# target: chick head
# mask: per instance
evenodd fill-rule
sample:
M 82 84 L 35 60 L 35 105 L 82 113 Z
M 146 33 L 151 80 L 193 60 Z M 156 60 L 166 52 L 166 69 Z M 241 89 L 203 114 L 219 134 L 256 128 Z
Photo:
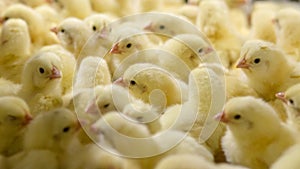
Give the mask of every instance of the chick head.
M 286 90 L 286 92 L 280 92 L 276 94 L 276 97 L 281 100 L 285 103 L 287 104 L 287 106 L 299 112 L 299 116 L 300 114 L 300 94 L 299 96 L 300 90 L 300 84 L 297 84 L 293 86 Z

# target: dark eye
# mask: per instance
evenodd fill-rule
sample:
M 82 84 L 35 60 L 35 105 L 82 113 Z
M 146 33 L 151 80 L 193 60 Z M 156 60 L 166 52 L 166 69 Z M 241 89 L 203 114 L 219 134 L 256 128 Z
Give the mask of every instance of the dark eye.
M 39 72 L 42 74 L 46 71 L 42 68 L 39 68 Z
M 257 59 L 254 59 L 254 63 L 256 64 L 260 63 L 260 59 L 259 58 L 255 58 Z
M 4 21 L 6 21 L 10 18 L 8 17 L 6 17 L 5 16 Z
M 128 48 L 129 48 L 133 45 L 130 43 L 129 43 L 125 46 Z
M 188 0 L 184 0 L 184 1 L 187 5 L 188 1 Z
M 234 116 L 234 119 L 239 120 L 241 117 L 242 116 L 238 114 Z
M 96 31 L 97 30 L 96 26 L 94 26 L 92 27 L 93 31 Z
M 18 118 L 17 117 L 10 115 L 8 115 L 7 118 L 9 121 L 14 121 Z
M 106 108 L 109 107 L 110 104 L 106 104 L 102 107 Z
M 159 28 L 160 29 L 165 29 L 165 26 L 164 25 L 160 25 Z
M 136 82 L 133 80 L 131 80 L 130 83 L 130 85 L 136 85 Z
M 63 132 L 68 132 L 70 129 L 70 127 L 68 126 L 64 128 L 63 127 Z
M 61 29 L 61 32 L 64 33 L 66 31 L 63 29 Z
M 203 51 L 203 48 L 202 48 L 197 51 L 200 53 L 204 52 Z
M 292 104 L 294 104 L 294 101 L 291 99 L 289 99 L 289 103 Z

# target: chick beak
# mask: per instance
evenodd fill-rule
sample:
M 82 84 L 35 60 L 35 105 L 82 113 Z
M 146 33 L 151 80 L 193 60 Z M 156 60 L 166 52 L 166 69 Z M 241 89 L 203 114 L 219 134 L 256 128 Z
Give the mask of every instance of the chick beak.
M 4 24 L 5 20 L 3 17 L 0 17 L 0 24 Z
M 226 118 L 225 113 L 225 111 L 223 111 L 214 116 L 214 119 L 218 120 L 224 123 L 228 123 L 230 121 Z
M 119 48 L 119 43 L 115 43 L 117 44 L 114 44 L 110 51 L 111 54 L 121 54 L 121 50 Z
M 236 68 L 240 68 L 249 69 L 250 67 L 250 63 L 249 65 L 244 57 L 242 60 L 240 60 L 236 66 Z
M 50 4 L 54 1 L 51 0 L 45 0 L 46 3 Z
M 284 102 L 285 103 L 287 103 L 288 102 L 286 98 L 285 97 L 285 93 L 284 92 L 280 92 L 275 94 L 276 98 L 277 98 Z
M 207 54 L 208 54 L 214 51 L 215 50 L 211 47 L 208 47 L 204 49 L 204 53 Z
M 56 27 L 54 27 L 50 29 L 50 31 L 56 34 L 58 34 L 58 28 Z
M 145 30 L 149 31 L 154 32 L 154 30 L 152 22 L 151 23 L 144 27 L 144 31 Z
M 119 78 L 112 83 L 126 88 L 127 87 L 128 87 L 125 82 L 123 78 L 124 77 L 121 77 Z
M 51 75 L 48 77 L 51 79 L 61 78 L 62 77 L 61 74 L 60 70 L 54 66 L 53 67 L 51 71 Z
M 96 126 L 93 125 L 90 127 L 90 131 L 95 134 L 100 134 L 101 132 Z
M 33 119 L 31 115 L 30 114 L 26 114 L 24 120 L 23 125 L 25 126 L 30 123 L 31 120 Z

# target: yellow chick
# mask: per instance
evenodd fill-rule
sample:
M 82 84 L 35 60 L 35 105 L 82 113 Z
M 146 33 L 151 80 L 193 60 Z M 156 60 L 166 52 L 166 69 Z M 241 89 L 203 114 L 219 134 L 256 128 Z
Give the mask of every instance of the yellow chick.
M 22 0 L 21 2 L 28 6 L 33 7 L 38 7 L 46 4 L 48 2 L 44 0 Z
M 263 8 L 263 9 L 256 10 L 252 12 L 251 17 L 251 22 L 250 39 L 258 39 L 274 43 L 276 43 L 276 35 L 275 26 L 272 21 L 274 18 L 276 13 L 275 11 Z
M 279 10 L 274 20 L 277 32 L 278 32 L 277 41 L 277 45 L 283 49 L 287 54 L 291 55 L 297 60 L 299 60 L 300 53 L 299 49 L 300 45 L 299 37 L 300 33 L 295 27 L 299 27 L 300 26 L 300 22 L 298 18 L 300 18 L 300 13 L 297 9 L 289 8 L 286 8 Z
M 6 20 L 13 18 L 19 18 L 25 20 L 28 25 L 31 41 L 38 47 L 42 45 L 49 44 L 57 43 L 57 42 L 56 38 L 55 40 L 52 33 L 48 30 L 51 28 L 46 26 L 48 26 L 43 17 L 36 11 L 30 7 L 27 6 L 22 4 L 15 4 L 10 6 L 2 13 L 2 17 L 5 21 Z M 39 25 L 43 25 L 47 28 L 41 26 Z
M 31 59 L 26 62 L 22 75 L 22 87 L 18 94 L 22 98 L 27 102 L 31 110 L 32 115 L 35 116 L 42 111 L 47 111 L 55 107 L 59 107 L 62 103 L 61 96 L 61 80 L 62 76 L 61 69 L 61 61 L 59 57 L 53 53 L 47 52 L 35 55 Z
M 50 4 L 58 10 L 56 11 L 60 11 L 61 14 L 64 18 L 69 17 L 75 17 L 81 19 L 83 19 L 92 14 L 92 9 L 91 4 L 89 0 L 78 0 L 74 1 L 66 0 L 49 0 Z
M 95 31 L 100 31 L 105 27 L 109 25 L 112 21 L 112 18 L 110 16 L 103 14 L 94 14 L 92 15 L 91 15 L 87 17 L 83 20 L 88 26 L 92 31 L 97 32 Z
M 300 145 L 299 144 L 295 144 L 297 145 L 292 146 L 281 155 L 276 162 L 274 162 L 270 168 L 271 169 L 280 169 L 291 168 L 295 168 L 295 169 L 300 167 L 300 165 L 299 161 L 297 157 L 299 156 Z
M 287 113 L 287 124 L 291 125 L 290 126 L 298 131 L 300 131 L 300 127 L 299 108 L 299 100 L 300 98 L 298 93 L 300 92 L 300 84 L 296 84 L 287 89 L 285 92 L 280 92 L 276 94 L 276 97 L 284 102 L 285 104 L 286 109 Z
M 39 53 L 48 52 L 53 53 L 60 57 L 62 66 L 61 68 L 62 76 L 61 82 L 62 92 L 63 95 L 73 90 L 73 82 L 75 74 L 76 64 L 76 60 L 73 54 L 68 51 L 62 47 L 63 46 L 56 44 L 58 45 L 54 45 L 46 46 L 42 47 L 39 51 Z
M 117 11 L 120 10 L 119 5 L 117 0 L 91 0 L 90 2 L 93 10 L 98 13 L 103 13 L 111 15 L 117 17 Z
M 57 27 L 54 27 L 50 30 L 55 33 L 56 33 L 61 45 L 72 53 L 77 58 L 79 57 L 82 50 L 87 41 L 92 34 L 92 30 L 90 30 L 88 26 L 81 20 L 76 18 L 67 18 L 65 19 L 59 23 Z
M 24 143 L 24 150 L 40 149 L 44 149 L 52 151 L 56 153 L 62 153 L 68 146 L 70 142 L 74 136 L 76 132 L 80 127 L 80 125 L 77 119 L 76 114 L 65 108 L 59 108 L 48 112 L 42 113 L 35 117 L 33 121 L 29 125 L 25 134 Z
M 255 90 L 259 95 L 261 97 L 268 101 L 275 99 L 275 95 L 277 92 L 284 91 L 290 86 L 300 81 L 297 70 L 297 63 L 290 61 L 284 53 L 277 47 L 272 43 L 259 40 L 250 40 L 243 44 L 241 51 L 240 58 L 236 67 L 241 68 L 247 77 L 249 86 Z
M 1 43 L 0 48 L 1 52 L 0 57 L 0 76 L 16 83 L 21 83 L 21 75 L 24 65 L 25 61 L 30 57 L 31 51 L 31 42 L 27 24 L 26 22 L 20 19 L 11 19 L 6 21 L 2 27 L 1 36 Z
M 284 124 L 281 121 L 272 107 L 262 100 L 249 96 L 244 97 L 238 97 L 230 99 L 225 105 L 224 111 L 219 114 L 215 117 L 227 125 L 227 131 L 225 135 L 222 139 L 222 147 L 225 153 L 227 161 L 234 164 L 239 164 L 254 169 L 266 169 L 270 167 L 285 150 L 297 142 L 295 133 Z
M 25 101 L 20 98 L 12 96 L 7 96 L 3 97 L 0 97 L 0 135 L 1 139 L 0 144 L 0 154 L 6 156 L 10 156 L 22 150 L 23 146 L 23 140 L 24 130 L 26 126 L 31 120 L 32 118 L 30 113 L 29 108 Z
M 180 103 L 185 100 L 187 96 L 187 92 L 183 85 L 186 85 L 179 80 L 173 77 L 168 72 L 161 68 L 155 65 L 151 64 L 142 63 L 140 64 L 135 64 L 129 67 L 124 74 L 122 79 L 123 83 L 129 90 L 132 95 L 141 100 L 147 103 L 151 103 L 157 99 L 163 99 L 162 103 L 168 106 Z M 158 95 L 155 97 L 151 97 L 151 94 Z M 151 101 L 151 98 L 155 100 Z M 164 107 L 164 105 L 161 106 Z
M 77 70 L 76 77 L 74 84 L 74 89 L 76 90 L 82 88 L 92 88 L 98 85 L 106 85 L 111 83 L 111 78 L 109 69 L 107 64 L 105 60 L 99 57 L 94 57 L 91 56 L 84 58 L 80 65 L 79 69 Z
M 222 1 L 209 1 L 205 0 L 207 1 L 203 1 L 199 4 L 200 12 L 198 16 L 198 20 L 197 25 L 200 29 L 208 38 L 211 42 L 214 48 L 217 50 L 223 65 L 227 68 L 231 67 L 236 61 L 239 57 L 240 49 L 242 44 L 242 40 L 236 31 L 229 18 L 228 9 L 227 5 Z

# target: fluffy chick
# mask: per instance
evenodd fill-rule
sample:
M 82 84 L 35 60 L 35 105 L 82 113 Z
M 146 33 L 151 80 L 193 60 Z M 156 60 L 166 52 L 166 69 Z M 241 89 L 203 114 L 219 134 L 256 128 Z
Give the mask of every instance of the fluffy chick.
M 3 97 L 0 97 L 0 132 L 1 139 L 0 144 L 0 154 L 6 156 L 10 156 L 22 150 L 23 146 L 23 140 L 24 130 L 26 126 L 30 121 L 32 118 L 30 113 L 29 108 L 25 101 L 20 98 L 12 96 L 7 96 Z
M 152 64 L 142 63 L 140 64 L 135 64 L 129 67 L 124 74 L 122 80 L 124 85 L 127 86 L 132 95 L 139 99 L 140 99 L 147 103 L 150 103 L 156 100 L 151 101 L 151 99 L 157 99 L 155 98 L 163 99 L 162 104 L 166 104 L 167 107 L 171 105 L 180 103 L 186 99 L 187 91 L 181 86 L 185 83 L 171 76 L 168 72 L 161 68 Z M 152 94 L 157 95 L 156 97 L 150 95 Z M 164 107 L 164 105 L 161 106 Z
M 50 29 L 42 16 L 36 11 L 30 7 L 22 4 L 15 4 L 10 6 L 2 13 L 2 17 L 5 21 L 6 20 L 13 18 L 19 18 L 25 20 L 28 25 L 31 41 L 37 46 L 41 46 L 41 45 L 57 43 L 57 41 L 54 37 L 49 30 Z M 47 27 L 46 28 L 41 26 L 39 25 L 43 25 Z
M 22 87 L 18 95 L 26 101 L 31 109 L 32 116 L 34 116 L 42 111 L 47 111 L 55 107 L 61 106 L 61 76 L 62 78 L 61 69 L 61 61 L 59 57 L 53 53 L 46 52 L 44 53 L 35 55 L 31 59 L 26 62 L 22 75 Z
M 13 96 L 17 95 L 21 88 L 21 85 L 20 84 L 16 84 L 8 80 L 1 78 L 0 79 L 0 96 Z
M 88 26 L 92 31 L 97 32 L 95 31 L 100 31 L 105 27 L 107 27 L 110 23 L 112 19 L 110 16 L 103 14 L 94 14 L 92 15 L 91 15 L 87 17 L 83 20 Z
M 0 48 L 1 52 L 0 57 L 0 76 L 16 83 L 21 83 L 21 75 L 25 61 L 30 57 L 31 51 L 31 41 L 28 29 L 26 22 L 20 19 L 11 19 L 6 21 L 2 27 L 1 36 L 1 43 Z
M 199 20 L 197 24 L 201 31 L 206 35 L 213 45 L 213 46 L 218 52 L 221 60 L 224 66 L 228 68 L 232 66 L 235 63 L 239 56 L 240 48 L 242 44 L 242 40 L 238 34 L 236 33 L 235 29 L 231 23 L 228 13 L 228 8 L 223 1 L 203 1 L 199 4 L 200 10 L 198 17 L 198 21 Z
M 74 85 L 75 90 L 82 88 L 92 88 L 98 85 L 106 85 L 111 83 L 111 78 L 109 69 L 107 64 L 105 60 L 99 57 L 94 57 L 90 56 L 85 58 L 84 58 L 80 65 L 80 66 L 76 74 L 76 77 Z
M 75 58 L 79 58 L 81 52 L 89 37 L 91 36 L 92 32 L 89 28 L 82 20 L 75 18 L 70 17 L 72 18 L 67 18 L 60 22 L 57 27 L 54 27 L 50 30 L 55 33 L 56 33 L 61 45 L 68 50 L 73 54 L 74 54 Z
M 239 61 L 236 67 L 241 68 L 247 77 L 249 86 L 255 90 L 259 95 L 261 97 L 268 101 L 270 100 L 274 100 L 276 92 L 284 91 L 290 86 L 300 81 L 297 70 L 297 63 L 290 61 L 280 48 L 277 47 L 272 43 L 259 40 L 248 40 L 242 47 Z
M 299 60 L 300 53 L 299 52 L 300 42 L 299 40 L 300 32 L 298 29 L 294 29 L 295 27 L 299 27 L 300 26 L 300 22 L 299 20 L 300 16 L 300 12 L 296 9 L 290 8 L 284 8 L 278 12 L 274 21 L 275 23 L 278 34 L 277 38 L 277 42 L 278 46 L 282 48 L 285 52 L 291 55 L 297 60 Z
M 65 108 L 59 108 L 48 112 L 42 113 L 35 117 L 33 121 L 29 125 L 25 134 L 24 143 L 24 150 L 40 149 L 44 149 L 52 151 L 56 153 L 62 153 L 68 146 L 70 142 L 74 136 L 76 131 L 79 129 L 80 125 L 77 119 L 76 114 Z
M 286 109 L 287 113 L 287 122 L 291 127 L 297 129 L 295 130 L 300 131 L 300 120 L 299 115 L 300 111 L 299 102 L 300 97 L 299 96 L 300 88 L 300 84 L 296 84 L 287 89 L 285 92 L 280 92 L 276 94 L 276 97 L 284 102 L 285 104 Z
M 226 156 L 227 161 L 236 164 L 240 164 L 255 169 L 269 168 L 286 149 L 296 143 L 296 138 L 295 133 L 283 124 L 272 107 L 262 100 L 249 96 L 244 97 L 238 97 L 230 99 L 225 105 L 224 111 L 215 117 L 227 125 L 227 131 L 225 135 L 222 139 L 222 146 Z

